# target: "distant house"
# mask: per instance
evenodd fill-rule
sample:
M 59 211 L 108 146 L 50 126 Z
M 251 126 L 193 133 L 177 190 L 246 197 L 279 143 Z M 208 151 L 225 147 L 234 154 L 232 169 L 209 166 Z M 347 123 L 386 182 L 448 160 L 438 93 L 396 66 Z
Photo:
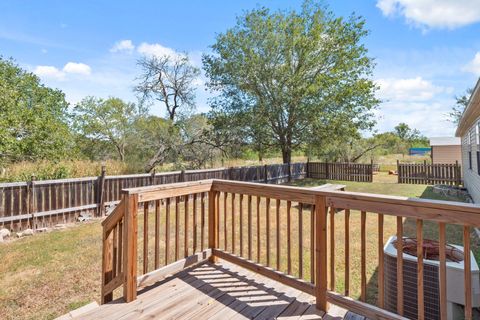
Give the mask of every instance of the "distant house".
M 461 142 L 460 138 L 456 137 L 430 137 L 431 156 L 433 164 L 453 164 L 457 162 L 460 163 L 462 162 L 461 153 Z
M 427 153 L 431 152 L 431 148 L 424 148 L 418 147 L 420 148 L 410 148 L 409 151 L 409 155 L 423 156 L 429 154 Z
M 480 121 L 480 80 L 476 85 L 473 93 L 470 98 L 467 106 L 459 122 L 455 135 L 461 138 L 462 164 L 464 183 L 473 199 L 475 203 L 480 203 L 480 141 L 479 137 Z

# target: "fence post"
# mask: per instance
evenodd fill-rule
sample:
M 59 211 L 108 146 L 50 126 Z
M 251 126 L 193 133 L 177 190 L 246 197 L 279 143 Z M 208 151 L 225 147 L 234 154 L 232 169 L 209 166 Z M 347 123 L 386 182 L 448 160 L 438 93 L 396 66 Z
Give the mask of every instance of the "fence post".
M 185 171 L 183 168 L 180 173 L 179 182 L 185 182 Z
M 104 203 L 104 190 L 106 170 L 106 166 L 102 164 L 101 170 L 101 174 L 98 178 L 97 183 L 97 189 L 98 187 L 97 194 L 97 201 L 98 207 L 97 212 L 97 216 L 103 216 L 105 212 Z
M 291 180 L 291 167 L 290 162 L 286 163 L 288 164 L 288 182 L 292 181 Z
M 35 198 L 34 183 L 36 179 L 36 177 L 33 173 L 31 176 L 30 182 L 27 182 L 28 190 L 28 214 L 31 215 L 31 219 L 29 223 L 29 227 L 32 229 L 36 229 L 35 219 L 34 212 L 34 204 Z
M 423 168 L 424 174 L 424 184 L 429 184 L 429 180 L 427 172 L 427 164 L 426 160 L 424 160 L 424 164 Z
M 264 166 L 264 183 L 268 183 L 268 171 L 266 163 Z
M 305 178 L 309 178 L 309 167 L 310 159 L 308 156 L 307 159 L 305 174 Z
M 156 169 L 154 168 L 151 174 L 150 179 L 150 185 L 154 185 L 156 172 Z
M 209 205 L 208 208 L 208 245 L 212 252 L 210 257 L 209 262 L 216 263 L 218 259 L 214 255 L 214 249 L 216 249 L 218 245 L 218 232 L 217 234 L 218 229 L 217 212 L 218 208 L 216 208 L 216 203 L 215 199 L 217 195 L 217 191 L 209 191 L 208 196 Z
M 373 158 L 371 158 L 370 174 L 370 182 L 373 182 L 373 178 L 374 166 Z
M 327 215 L 326 200 L 325 196 L 316 195 L 315 200 L 315 230 L 316 228 L 315 237 L 315 286 L 316 308 L 326 312 L 328 308 L 326 295 L 327 291 Z
M 137 293 L 137 246 L 138 224 L 137 216 L 138 204 L 138 195 L 134 194 L 133 195 L 123 194 L 124 208 L 124 216 L 125 222 L 123 225 L 124 229 L 123 236 L 124 253 L 123 262 L 124 277 L 123 294 L 124 299 L 127 303 L 136 299 Z
M 228 172 L 228 178 L 229 180 L 233 180 L 233 167 L 229 167 Z
M 400 169 L 400 164 L 398 158 L 397 161 L 397 183 L 401 183 L 401 177 L 400 179 L 401 174 Z
M 326 175 L 325 179 L 328 180 L 329 180 L 329 164 L 328 160 L 326 160 L 325 165 L 325 171 Z

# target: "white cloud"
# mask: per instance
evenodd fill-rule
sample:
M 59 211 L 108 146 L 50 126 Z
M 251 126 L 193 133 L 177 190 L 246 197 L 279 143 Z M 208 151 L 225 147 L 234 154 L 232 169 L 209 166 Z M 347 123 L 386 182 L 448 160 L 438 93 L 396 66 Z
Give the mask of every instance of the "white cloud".
M 110 52 L 124 52 L 131 53 L 135 48 L 135 47 L 131 40 L 123 40 L 116 42 L 112 48 L 111 47 Z
M 446 92 L 447 93 L 451 93 L 453 89 L 434 85 L 430 81 L 426 80 L 421 77 L 401 79 L 396 78 L 380 79 L 376 81 L 380 88 L 378 93 L 380 98 L 395 101 L 426 101 L 432 99 L 437 94 Z
M 91 73 L 91 68 L 89 65 L 82 63 L 69 62 L 63 67 L 63 71 L 66 73 L 76 74 L 85 75 L 90 75 Z
M 151 44 L 147 43 L 143 42 L 145 43 L 142 43 L 138 46 L 137 51 L 141 54 L 148 56 L 155 56 L 159 57 L 168 56 L 172 58 L 178 58 L 181 54 L 176 51 L 173 49 L 164 46 L 158 43 Z
M 476 76 L 480 76 L 480 52 L 477 52 L 474 57 L 468 64 L 464 66 L 462 70 L 468 72 L 475 74 Z
M 386 16 L 394 16 L 398 14 L 404 16 L 407 22 L 421 28 L 441 28 L 453 29 L 480 21 L 480 0 L 378 0 L 376 5 L 382 12 Z
M 91 74 L 91 68 L 89 65 L 82 63 L 68 62 L 61 70 L 54 66 L 36 66 L 33 72 L 37 75 L 43 79 L 63 81 L 67 79 L 67 75 L 70 74 L 82 75 L 83 76 Z
M 34 73 L 40 77 L 43 78 L 59 80 L 64 80 L 65 78 L 65 73 L 53 66 L 38 66 L 34 68 Z

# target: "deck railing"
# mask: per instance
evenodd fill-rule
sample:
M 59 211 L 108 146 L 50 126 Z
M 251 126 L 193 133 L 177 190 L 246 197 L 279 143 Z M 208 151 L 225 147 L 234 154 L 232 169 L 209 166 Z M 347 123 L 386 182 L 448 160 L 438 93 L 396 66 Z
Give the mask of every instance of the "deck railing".
M 405 219 L 415 221 L 417 242 L 417 271 L 418 319 L 425 319 L 424 298 L 423 223 L 438 224 L 439 252 L 439 278 L 441 319 L 447 319 L 446 240 L 446 224 L 458 225 L 463 235 L 463 244 L 467 253 L 470 249 L 470 232 L 473 227 L 480 226 L 480 207 L 476 205 L 337 191 L 321 191 L 305 188 L 219 180 L 206 180 L 195 182 L 182 183 L 123 190 L 122 202 L 103 223 L 103 240 L 102 303 L 111 301 L 114 289 L 123 285 L 123 297 L 128 302 L 134 300 L 139 288 L 194 263 L 208 258 L 214 263 L 219 257 L 315 296 L 317 307 L 326 311 L 329 302 L 374 319 L 404 319 L 403 258 L 397 258 L 397 309 L 388 311 L 384 309 L 384 265 L 385 225 L 391 234 L 392 224 L 398 239 L 403 239 Z M 465 319 L 472 319 L 472 297 L 470 255 L 466 253 L 464 277 Z M 355 250 L 357 243 L 351 240 L 357 236 L 352 229 L 354 219 L 359 219 L 359 250 Z M 367 273 L 371 274 L 372 263 L 376 269 L 377 281 L 367 288 Z M 350 277 L 359 275 L 358 299 L 352 288 L 358 286 Z M 367 289 L 378 297 L 372 301 L 367 294 Z M 337 274 L 336 269 L 343 269 L 343 274 Z M 143 213 L 137 214 L 139 207 L 143 209 Z

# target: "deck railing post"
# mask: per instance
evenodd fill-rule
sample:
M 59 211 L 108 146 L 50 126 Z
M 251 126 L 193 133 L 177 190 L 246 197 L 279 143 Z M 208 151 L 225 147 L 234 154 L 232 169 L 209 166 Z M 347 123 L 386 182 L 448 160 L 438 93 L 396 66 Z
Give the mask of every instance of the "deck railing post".
M 326 200 L 325 196 L 317 195 L 315 199 L 315 230 L 316 228 L 315 237 L 315 289 L 316 305 L 317 309 L 321 310 L 326 312 L 328 307 L 326 294 L 327 292 L 327 213 Z
M 136 299 L 137 293 L 137 244 L 138 222 L 137 218 L 138 202 L 138 195 L 134 194 L 133 195 L 125 194 L 123 196 L 123 200 L 125 204 L 125 213 L 124 217 L 125 221 L 123 225 L 124 229 L 123 236 L 124 253 L 123 264 L 124 276 L 123 297 L 126 302 L 130 302 Z
M 216 202 L 215 200 L 217 196 L 217 192 L 211 190 L 208 194 L 209 207 L 208 208 L 208 231 L 209 247 L 212 251 L 212 254 L 209 259 L 210 262 L 215 263 L 217 262 L 217 258 L 213 254 L 213 250 L 218 247 L 218 227 L 217 212 L 218 208 L 216 208 Z

